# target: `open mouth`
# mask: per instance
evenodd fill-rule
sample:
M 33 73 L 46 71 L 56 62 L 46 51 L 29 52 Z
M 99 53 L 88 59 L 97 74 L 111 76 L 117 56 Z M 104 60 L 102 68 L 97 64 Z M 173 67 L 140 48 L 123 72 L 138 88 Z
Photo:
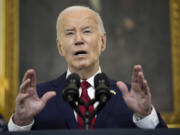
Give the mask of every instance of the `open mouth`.
M 85 51 L 77 51 L 77 53 L 76 51 L 74 55 L 79 56 L 77 55 L 87 54 L 87 52 Z

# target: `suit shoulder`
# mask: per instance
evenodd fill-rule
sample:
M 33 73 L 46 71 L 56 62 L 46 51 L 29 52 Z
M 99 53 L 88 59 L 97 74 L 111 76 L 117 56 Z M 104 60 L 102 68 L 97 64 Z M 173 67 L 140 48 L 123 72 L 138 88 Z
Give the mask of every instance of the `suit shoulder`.
M 110 87 L 111 90 L 117 92 L 119 92 L 120 91 L 117 85 L 116 86 L 117 81 L 112 79 L 109 79 Z M 129 91 L 131 87 L 132 86 L 128 83 L 124 82 L 128 88 Z
M 63 87 L 66 79 L 65 76 L 66 78 L 66 72 L 64 73 L 56 79 L 41 83 L 37 84 L 37 88 L 36 86 L 38 94 L 41 95 L 48 91 L 57 91 L 58 88 L 63 85 Z

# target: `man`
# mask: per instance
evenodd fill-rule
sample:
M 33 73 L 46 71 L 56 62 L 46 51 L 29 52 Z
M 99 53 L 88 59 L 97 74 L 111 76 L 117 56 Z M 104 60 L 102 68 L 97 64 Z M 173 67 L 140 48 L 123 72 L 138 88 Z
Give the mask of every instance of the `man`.
M 80 75 L 81 80 L 85 80 L 91 85 L 88 89 L 88 94 L 92 99 L 94 96 L 94 85 L 93 81 L 96 74 L 102 72 L 99 63 L 99 57 L 106 47 L 106 35 L 102 21 L 98 13 L 84 6 L 73 6 L 67 8 L 60 13 L 57 22 L 57 45 L 60 55 L 64 57 L 68 66 L 67 72 L 60 76 L 58 79 L 37 85 L 36 88 L 36 75 L 33 69 L 28 70 L 25 74 L 16 100 L 16 105 L 15 112 L 10 119 L 8 126 L 9 131 L 27 131 L 33 129 L 76 129 L 78 126 L 78 116 L 68 104 L 62 99 L 62 90 L 63 90 L 66 78 L 72 73 L 76 73 Z M 136 127 L 152 129 L 159 127 L 167 127 L 160 116 L 155 110 L 151 103 L 151 96 L 148 84 L 144 77 L 142 67 L 136 64 L 133 68 L 131 88 L 121 81 L 115 82 L 117 81 L 110 80 L 110 88 L 115 91 L 114 96 L 112 93 L 111 99 L 97 116 L 95 116 L 95 124 L 93 128 L 132 128 Z M 80 92 L 83 90 L 80 87 Z
M 0 131 L 1 131 L 5 128 L 5 124 L 2 116 L 0 114 Z

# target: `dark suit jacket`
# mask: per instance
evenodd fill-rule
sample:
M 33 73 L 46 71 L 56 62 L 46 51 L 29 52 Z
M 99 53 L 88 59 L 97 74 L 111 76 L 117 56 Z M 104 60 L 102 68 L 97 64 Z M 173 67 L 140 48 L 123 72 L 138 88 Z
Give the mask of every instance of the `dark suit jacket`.
M 51 99 L 48 101 L 46 106 L 35 118 L 35 124 L 33 125 L 33 129 L 76 129 L 77 125 L 74 114 L 73 110 L 69 104 L 63 100 L 62 95 L 62 90 L 63 90 L 66 78 L 66 73 L 65 73 L 55 80 L 44 83 L 37 85 L 37 91 L 39 96 L 41 97 L 42 95 L 48 91 L 52 91 L 52 90 L 56 92 L 56 96 Z M 115 91 L 116 91 L 116 95 L 112 95 L 110 100 L 109 101 L 102 110 L 97 116 L 96 121 L 95 128 L 136 128 L 136 125 L 133 123 L 132 118 L 133 112 L 130 110 L 128 108 L 124 102 L 122 95 L 120 91 L 116 85 L 116 81 L 110 80 L 110 88 Z M 163 121 L 158 112 L 158 115 L 160 122 L 157 127 L 166 127 L 166 125 Z
M 0 131 L 4 130 L 6 128 L 5 125 L 3 118 L 0 113 Z

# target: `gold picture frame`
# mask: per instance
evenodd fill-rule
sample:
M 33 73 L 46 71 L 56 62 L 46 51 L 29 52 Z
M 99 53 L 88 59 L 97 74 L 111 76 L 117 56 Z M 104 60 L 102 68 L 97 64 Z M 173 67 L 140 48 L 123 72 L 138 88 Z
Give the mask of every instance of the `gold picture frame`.
M 2 13 L 1 17 L 2 22 L 1 37 L 0 64 L 1 68 L 0 69 L 0 113 L 4 116 L 6 123 L 14 110 L 15 102 L 16 94 L 17 96 L 18 87 L 19 59 L 18 55 L 19 53 L 19 0 L 2 0 Z M 173 112 L 166 112 L 162 113 L 163 118 L 168 125 L 169 128 L 180 128 L 180 106 L 179 108 L 180 100 L 180 60 L 177 59 L 180 58 L 180 0 L 170 0 L 169 2 L 170 8 L 171 40 L 172 67 L 173 71 L 172 70 L 173 88 Z
M 180 105 L 179 107 L 180 101 L 180 64 L 180 27 L 180 1 L 178 0 L 170 0 L 170 20 L 171 38 L 171 46 L 172 62 L 172 66 L 173 72 L 172 70 L 173 88 L 173 112 L 169 113 L 161 113 L 164 115 L 162 115 L 164 119 L 168 125 L 169 128 L 180 128 Z
M 15 99 L 17 94 L 18 86 L 18 70 L 19 60 L 18 56 L 19 52 L 19 47 L 18 49 L 19 44 L 18 39 L 19 41 L 19 0 L 1 0 L 2 7 L 1 22 L 1 43 L 0 50 L 1 48 L 0 64 L 1 68 L 0 73 L 0 112 L 3 116 L 6 122 L 7 122 L 10 116 L 14 110 L 15 103 Z

